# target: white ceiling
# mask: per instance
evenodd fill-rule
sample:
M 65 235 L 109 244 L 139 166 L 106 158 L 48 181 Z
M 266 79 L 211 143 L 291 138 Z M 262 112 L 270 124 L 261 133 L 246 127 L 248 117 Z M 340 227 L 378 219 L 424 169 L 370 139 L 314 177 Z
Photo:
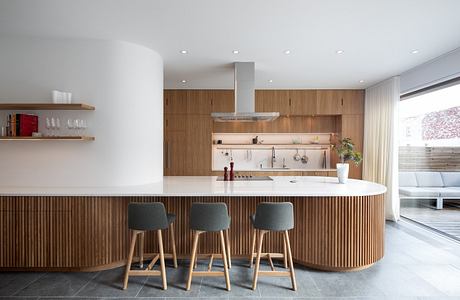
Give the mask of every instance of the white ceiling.
M 42 0 L 0 0 L 0 34 L 63 37 L 103 38 L 124 40 L 144 45 L 157 51 L 165 61 L 165 88 L 233 88 L 232 61 L 256 61 L 256 88 L 362 88 L 404 71 L 454 49 L 460 47 L 460 0 L 233 0 L 229 1 L 213 0 Z M 180 49 L 188 49 L 188 55 L 180 54 Z M 419 49 L 419 54 L 410 54 L 413 49 Z M 287 49 L 292 50 L 289 56 L 282 52 Z M 342 56 L 335 53 L 340 49 L 345 51 Z M 232 54 L 233 49 L 239 50 L 240 54 Z M 180 83 L 182 79 L 188 80 L 186 84 Z

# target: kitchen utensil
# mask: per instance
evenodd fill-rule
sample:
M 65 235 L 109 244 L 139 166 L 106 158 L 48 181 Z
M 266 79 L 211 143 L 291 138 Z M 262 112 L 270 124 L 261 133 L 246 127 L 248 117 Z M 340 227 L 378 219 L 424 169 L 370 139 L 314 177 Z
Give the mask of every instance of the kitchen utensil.
M 301 161 L 303 164 L 307 164 L 309 159 L 307 155 L 306 154 L 306 150 L 304 150 L 304 154 L 301 158 Z
M 256 137 L 252 139 L 252 144 L 258 144 L 258 136 L 256 136 Z
M 294 161 L 300 161 L 301 160 L 301 156 L 299 154 L 298 149 L 296 149 L 296 153 L 293 157 Z

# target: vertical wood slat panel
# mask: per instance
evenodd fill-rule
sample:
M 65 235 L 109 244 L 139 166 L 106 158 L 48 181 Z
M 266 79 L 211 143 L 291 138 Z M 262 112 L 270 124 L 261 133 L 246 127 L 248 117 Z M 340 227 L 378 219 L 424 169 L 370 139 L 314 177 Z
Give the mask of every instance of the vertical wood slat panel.
M 168 211 L 177 214 L 175 226 L 176 244 L 179 255 L 189 255 L 191 248 L 191 233 L 188 227 L 188 219 L 190 208 L 193 202 L 226 202 L 231 217 L 230 240 L 232 256 L 249 256 L 251 226 L 249 216 L 255 212 L 257 204 L 263 201 L 279 202 L 288 201 L 293 202 L 295 213 L 295 228 L 290 232 L 293 257 L 298 263 L 317 268 L 331 270 L 344 270 L 363 267 L 371 264 L 383 257 L 384 229 L 384 204 L 383 195 L 376 196 L 338 197 L 31 197 L 0 197 L 0 216 L 1 232 L 0 268 L 32 268 L 69 270 L 100 269 L 123 264 L 126 257 L 130 235 L 127 226 L 127 208 L 129 201 L 143 202 L 162 201 Z M 218 236 L 214 234 L 205 234 L 199 248 L 200 253 L 221 252 Z M 264 243 L 264 251 L 282 252 L 283 246 L 280 233 L 270 233 Z M 154 233 L 147 233 L 145 239 L 146 252 L 158 251 Z M 170 232 L 164 234 L 166 251 L 171 252 Z

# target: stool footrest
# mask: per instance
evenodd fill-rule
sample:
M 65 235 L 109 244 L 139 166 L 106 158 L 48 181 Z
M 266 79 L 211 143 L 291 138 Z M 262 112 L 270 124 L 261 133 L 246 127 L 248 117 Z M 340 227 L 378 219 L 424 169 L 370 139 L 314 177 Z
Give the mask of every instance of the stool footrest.
M 261 258 L 268 258 L 269 254 L 271 258 L 284 258 L 284 254 L 282 253 L 261 253 Z M 255 258 L 257 257 L 257 253 L 256 252 L 252 254 L 252 257 Z
M 286 277 L 290 277 L 291 275 L 292 274 L 288 271 L 260 271 L 258 272 L 259 276 L 264 276 L 281 277 L 279 276 Z
M 214 277 L 223 276 L 225 275 L 224 271 L 193 271 L 193 276 L 204 277 Z
M 130 270 L 128 273 L 129 276 L 160 276 L 161 274 L 161 272 L 156 270 Z

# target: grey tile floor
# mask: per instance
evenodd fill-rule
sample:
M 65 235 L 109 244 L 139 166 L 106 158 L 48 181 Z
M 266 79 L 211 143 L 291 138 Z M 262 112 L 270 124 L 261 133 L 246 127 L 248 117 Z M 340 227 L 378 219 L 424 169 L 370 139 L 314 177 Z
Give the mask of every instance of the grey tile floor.
M 127 291 L 121 290 L 123 268 L 92 273 L 0 273 L 0 297 L 14 299 L 108 299 L 112 298 L 123 299 L 135 298 L 174 299 L 233 299 L 250 298 L 273 299 L 437 299 L 460 299 L 460 244 L 446 239 L 406 222 L 396 224 L 389 222 L 386 227 L 386 256 L 371 268 L 359 272 L 343 273 L 323 272 L 297 266 L 296 271 L 298 286 L 297 293 L 290 290 L 290 278 L 260 278 L 257 291 L 250 290 L 252 270 L 246 267 L 247 262 L 242 260 L 234 261 L 231 271 L 232 292 L 226 292 L 223 278 L 198 278 L 193 280 L 191 292 L 184 291 L 188 263 L 182 260 L 180 269 L 167 268 L 168 280 L 168 291 L 162 291 L 160 277 L 145 278 L 141 277 L 131 277 Z M 199 267 L 206 268 L 204 260 Z M 220 268 L 218 260 L 215 268 Z

